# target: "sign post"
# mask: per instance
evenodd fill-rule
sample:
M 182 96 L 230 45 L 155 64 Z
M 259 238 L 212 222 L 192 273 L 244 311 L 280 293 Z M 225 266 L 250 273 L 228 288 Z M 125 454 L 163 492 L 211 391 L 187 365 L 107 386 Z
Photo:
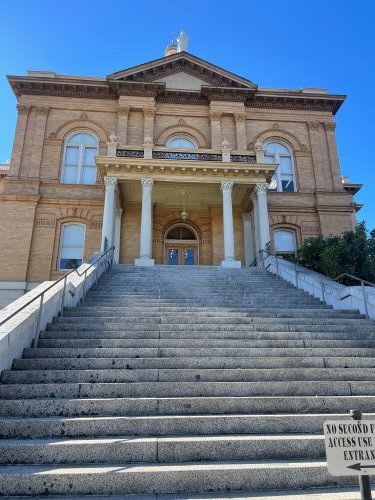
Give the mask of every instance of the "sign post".
M 375 475 L 375 420 L 362 420 L 362 413 L 358 410 L 353 410 L 349 413 L 353 420 L 327 420 L 324 424 L 324 429 L 327 463 L 328 471 L 333 475 L 337 476 L 352 475 L 358 475 L 361 495 L 361 500 L 372 500 L 372 498 L 369 475 Z

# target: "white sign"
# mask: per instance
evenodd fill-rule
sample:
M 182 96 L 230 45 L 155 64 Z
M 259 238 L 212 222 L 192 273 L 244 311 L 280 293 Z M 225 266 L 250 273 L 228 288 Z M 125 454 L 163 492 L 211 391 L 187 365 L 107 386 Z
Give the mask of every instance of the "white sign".
M 328 470 L 333 476 L 356 475 L 375 475 L 375 420 L 362 420 L 358 421 L 351 419 L 345 420 L 329 420 L 324 423 L 324 429 L 326 452 Z

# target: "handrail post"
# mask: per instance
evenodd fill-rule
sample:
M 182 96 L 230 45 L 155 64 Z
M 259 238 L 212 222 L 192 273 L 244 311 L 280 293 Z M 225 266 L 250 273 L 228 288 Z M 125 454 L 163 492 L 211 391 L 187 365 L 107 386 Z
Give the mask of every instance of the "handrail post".
M 65 297 L 66 289 L 67 279 L 67 275 L 65 275 L 64 280 L 63 288 L 62 292 L 62 296 L 60 308 L 60 316 L 64 315 L 63 314 L 64 309 L 65 305 Z
M 321 287 L 322 297 L 322 301 L 325 302 L 325 282 L 324 284 L 323 280 L 321 280 Z
M 361 279 L 361 285 L 363 297 L 365 309 L 366 318 L 369 319 L 369 313 L 368 308 L 367 297 L 365 289 L 364 283 Z
M 40 333 L 40 325 L 42 312 L 43 308 L 44 296 L 44 292 L 43 292 L 40 297 L 40 301 L 38 311 L 37 317 L 36 328 L 33 344 L 33 348 L 36 349 L 38 345 Z

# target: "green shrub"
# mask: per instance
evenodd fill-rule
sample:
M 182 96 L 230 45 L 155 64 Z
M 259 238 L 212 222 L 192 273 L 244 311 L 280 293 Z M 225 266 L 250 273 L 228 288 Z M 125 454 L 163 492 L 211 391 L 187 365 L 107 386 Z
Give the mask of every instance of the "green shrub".
M 306 240 L 297 252 L 297 262 L 302 265 L 329 277 L 334 278 L 343 273 L 347 273 L 369 281 L 375 282 L 375 229 L 368 234 L 364 221 L 356 226 L 355 230 L 345 232 L 340 236 L 330 236 L 326 238 L 318 237 Z

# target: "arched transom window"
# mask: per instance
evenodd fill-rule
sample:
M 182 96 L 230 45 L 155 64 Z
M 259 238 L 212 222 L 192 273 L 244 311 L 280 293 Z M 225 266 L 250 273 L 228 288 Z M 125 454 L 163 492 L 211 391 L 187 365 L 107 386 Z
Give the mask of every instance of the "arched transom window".
M 296 185 L 294 171 L 293 156 L 290 148 L 285 144 L 275 141 L 271 141 L 264 144 L 265 156 L 265 163 L 278 163 L 279 165 L 271 181 L 269 188 L 271 191 L 286 192 L 292 192 L 296 191 Z
M 273 232 L 275 252 L 278 254 L 293 254 L 297 251 L 296 239 L 296 235 L 294 230 L 286 229 L 275 229 Z
M 95 157 L 98 151 L 98 142 L 95 136 L 87 132 L 77 132 L 67 138 L 64 145 L 63 160 L 61 179 L 61 183 L 72 184 L 96 184 L 96 172 Z
M 63 270 L 68 270 L 77 268 L 82 264 L 84 251 L 85 227 L 84 225 L 76 223 L 66 223 L 61 226 L 60 245 L 58 269 Z
M 174 136 L 167 140 L 166 145 L 167 147 L 174 148 L 194 149 L 198 147 L 194 140 L 191 138 L 186 136 L 178 135 L 179 136 Z

